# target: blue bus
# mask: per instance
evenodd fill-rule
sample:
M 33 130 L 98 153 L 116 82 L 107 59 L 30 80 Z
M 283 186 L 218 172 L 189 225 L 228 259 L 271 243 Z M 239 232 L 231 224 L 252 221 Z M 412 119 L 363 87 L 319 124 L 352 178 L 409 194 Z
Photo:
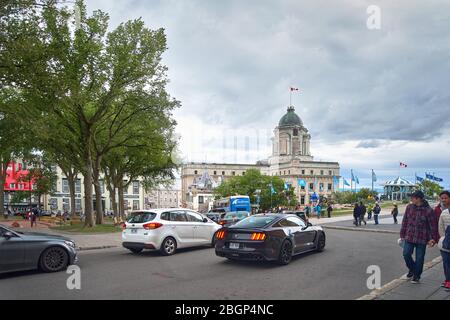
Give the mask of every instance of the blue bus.
M 214 204 L 213 211 L 234 212 L 240 211 L 244 211 L 251 212 L 251 207 L 250 200 L 249 196 L 243 196 L 237 195 L 239 196 L 232 196 L 224 198 L 217 200 L 214 201 Z

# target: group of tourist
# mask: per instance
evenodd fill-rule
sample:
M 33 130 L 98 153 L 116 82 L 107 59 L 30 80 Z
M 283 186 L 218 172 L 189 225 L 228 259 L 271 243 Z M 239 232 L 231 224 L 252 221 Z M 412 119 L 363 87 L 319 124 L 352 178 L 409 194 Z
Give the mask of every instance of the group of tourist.
M 363 222 L 366 226 L 367 225 L 367 221 L 365 219 L 366 212 L 368 215 L 368 220 L 371 220 L 373 214 L 375 225 L 379 225 L 379 215 L 381 212 L 381 208 L 378 202 L 376 202 L 374 207 L 373 208 L 371 207 L 367 208 L 362 201 L 358 203 L 355 203 L 353 211 L 353 215 L 354 219 L 353 224 L 356 226 L 361 226 Z
M 411 280 L 414 284 L 420 283 L 420 279 L 423 272 L 424 261 L 427 245 L 430 247 L 437 245 L 440 250 L 443 261 L 445 280 L 441 285 L 448 291 L 450 291 L 450 215 L 449 211 L 450 205 L 450 191 L 443 191 L 440 195 L 440 202 L 435 209 L 431 208 L 422 191 L 418 190 L 411 195 L 411 204 L 408 205 L 403 216 L 402 224 L 400 234 L 399 244 L 403 246 L 403 255 L 408 271 L 407 278 Z M 412 258 L 415 251 L 415 259 Z

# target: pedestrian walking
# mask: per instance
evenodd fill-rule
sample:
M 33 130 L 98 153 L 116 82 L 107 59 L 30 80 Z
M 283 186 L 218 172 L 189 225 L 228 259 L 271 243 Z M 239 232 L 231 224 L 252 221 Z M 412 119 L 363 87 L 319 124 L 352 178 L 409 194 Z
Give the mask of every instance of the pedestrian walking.
M 309 218 L 310 218 L 311 209 L 310 205 L 306 205 L 305 209 L 305 213 L 308 219 Z
M 333 210 L 333 205 L 330 203 L 329 203 L 327 208 L 327 212 L 328 218 L 331 218 L 331 213 Z
M 435 207 L 434 211 L 436 215 L 437 221 L 439 221 L 439 218 L 442 212 L 447 209 L 450 209 L 450 196 L 446 193 L 450 193 L 449 191 L 445 191 L 440 194 L 440 200 L 439 204 Z
M 398 224 L 398 222 L 397 218 L 399 211 L 398 213 L 398 208 L 397 204 L 394 204 L 394 207 L 391 212 L 392 215 L 394 220 L 394 224 Z
M 449 209 L 446 209 L 441 212 L 439 220 L 439 232 L 440 238 L 438 244 L 438 248 L 440 249 L 443 262 L 444 272 L 445 276 L 445 280 L 442 285 L 446 290 L 450 292 L 450 214 Z M 448 191 L 444 191 L 448 193 Z M 449 194 L 446 195 L 450 196 Z
M 359 226 L 363 225 L 362 224 L 363 221 L 366 226 L 367 224 L 367 223 L 365 219 L 365 215 L 367 211 L 367 209 L 362 201 L 361 200 L 359 207 Z
M 36 224 L 37 216 L 37 210 L 33 209 L 30 213 L 30 217 L 31 227 L 32 229 L 37 223 Z
M 322 206 L 319 202 L 315 208 L 317 218 L 320 219 L 321 217 Z
M 373 210 L 374 219 L 375 223 L 375 225 L 378 225 L 379 223 L 379 215 L 381 212 L 381 208 L 379 204 L 377 202 Z
M 404 242 L 403 251 L 403 255 L 408 271 L 407 278 L 412 279 L 412 283 L 419 283 L 423 271 L 423 267 L 427 244 L 432 247 L 439 241 L 439 236 L 437 228 L 436 217 L 433 210 L 425 199 L 423 192 L 417 189 L 411 196 L 411 204 L 408 205 L 404 214 L 400 233 L 400 237 Z M 415 260 L 412 258 L 414 252 L 415 250 Z
M 356 226 L 360 225 L 359 224 L 359 219 L 360 211 L 359 204 L 357 203 L 355 203 L 353 212 L 354 220 L 353 224 Z
M 373 207 L 372 205 L 368 205 L 367 210 L 368 216 L 368 220 L 371 220 L 372 218 L 373 211 Z

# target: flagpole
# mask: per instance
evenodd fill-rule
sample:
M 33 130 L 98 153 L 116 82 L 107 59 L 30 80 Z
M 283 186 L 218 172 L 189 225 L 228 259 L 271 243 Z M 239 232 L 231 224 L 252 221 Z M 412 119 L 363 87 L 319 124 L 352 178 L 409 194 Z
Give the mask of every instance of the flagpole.
M 290 102 L 289 107 L 293 106 L 292 105 L 292 91 L 291 87 L 289 91 L 290 93 Z
M 372 194 L 374 191 L 374 171 L 372 168 Z

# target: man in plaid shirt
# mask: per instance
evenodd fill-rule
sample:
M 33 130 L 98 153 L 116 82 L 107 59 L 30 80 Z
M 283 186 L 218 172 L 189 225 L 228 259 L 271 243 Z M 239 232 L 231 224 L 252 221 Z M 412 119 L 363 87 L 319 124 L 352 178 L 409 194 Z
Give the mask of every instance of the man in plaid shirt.
M 400 234 L 400 238 L 404 240 L 403 255 L 409 271 L 407 275 L 408 279 L 412 279 L 412 283 L 419 283 L 423 268 L 427 243 L 431 248 L 439 241 L 438 228 L 438 224 L 433 210 L 425 199 L 423 192 L 418 190 L 411 195 L 411 200 L 412 204 L 408 205 L 404 214 Z M 415 262 L 412 256 L 415 249 Z

